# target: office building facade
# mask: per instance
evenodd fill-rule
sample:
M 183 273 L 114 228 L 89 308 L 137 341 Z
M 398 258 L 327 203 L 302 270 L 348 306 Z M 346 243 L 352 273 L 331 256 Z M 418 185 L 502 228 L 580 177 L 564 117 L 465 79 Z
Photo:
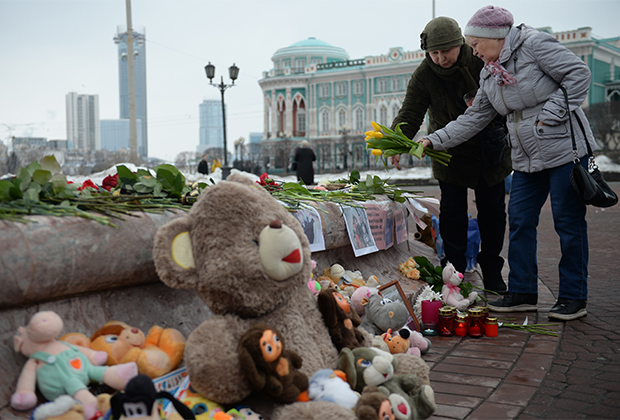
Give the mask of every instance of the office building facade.
M 197 147 L 197 152 L 203 154 L 207 149 L 216 148 L 223 149 L 224 136 L 223 125 L 222 104 L 221 100 L 205 99 L 199 106 L 199 144 Z
M 121 119 L 115 120 L 107 119 L 100 121 L 101 133 L 101 149 L 111 151 L 118 151 L 122 149 L 130 150 L 130 123 L 129 119 Z M 137 137 L 141 138 L 143 130 L 142 121 L 138 119 L 137 122 Z
M 100 130 L 99 107 L 99 99 L 98 95 L 79 94 L 75 92 L 71 92 L 66 95 L 66 119 L 68 147 L 71 149 L 93 151 L 100 149 Z
M 135 88 L 136 94 L 136 110 L 137 120 L 142 120 L 142 128 L 141 133 L 138 137 L 138 155 L 144 157 L 148 157 L 148 138 L 147 99 L 146 66 L 145 31 L 143 27 L 133 28 L 134 51 Z M 119 81 L 119 91 L 120 119 L 130 119 L 129 104 L 128 71 L 127 60 L 127 29 L 125 25 L 119 25 L 114 40 L 118 47 Z

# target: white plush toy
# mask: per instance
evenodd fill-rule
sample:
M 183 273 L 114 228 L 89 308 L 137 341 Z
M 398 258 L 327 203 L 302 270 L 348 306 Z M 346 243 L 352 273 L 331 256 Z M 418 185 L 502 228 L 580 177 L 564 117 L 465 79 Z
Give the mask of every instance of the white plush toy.
M 460 311 L 465 311 L 470 305 L 474 303 L 478 295 L 476 292 L 472 292 L 465 298 L 461 293 L 460 285 L 463 279 L 463 274 L 457 271 L 451 263 L 448 263 L 444 268 L 442 272 L 442 277 L 444 285 L 442 288 L 442 292 L 443 300 L 446 305 L 455 307 Z

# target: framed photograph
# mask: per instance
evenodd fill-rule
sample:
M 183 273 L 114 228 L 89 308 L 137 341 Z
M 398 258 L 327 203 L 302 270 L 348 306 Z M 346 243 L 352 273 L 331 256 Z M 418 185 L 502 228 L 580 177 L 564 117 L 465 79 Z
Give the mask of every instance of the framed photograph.
M 383 297 L 391 299 L 393 301 L 399 301 L 403 303 L 407 309 L 409 313 L 409 318 L 406 325 L 409 329 L 421 332 L 420 324 L 409 301 L 408 300 L 398 280 L 394 280 L 390 282 L 379 286 L 378 289 L 380 293 Z

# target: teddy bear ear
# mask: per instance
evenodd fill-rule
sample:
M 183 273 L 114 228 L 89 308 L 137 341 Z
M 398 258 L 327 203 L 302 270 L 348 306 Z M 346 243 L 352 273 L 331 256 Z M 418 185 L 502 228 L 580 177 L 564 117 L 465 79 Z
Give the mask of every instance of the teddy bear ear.
M 192 288 L 196 285 L 198 276 L 193 256 L 191 237 L 190 233 L 191 227 L 191 222 L 190 217 L 183 217 L 174 220 L 159 228 L 155 236 L 153 253 L 156 270 L 159 277 L 167 286 L 174 288 L 182 288 L 187 289 Z

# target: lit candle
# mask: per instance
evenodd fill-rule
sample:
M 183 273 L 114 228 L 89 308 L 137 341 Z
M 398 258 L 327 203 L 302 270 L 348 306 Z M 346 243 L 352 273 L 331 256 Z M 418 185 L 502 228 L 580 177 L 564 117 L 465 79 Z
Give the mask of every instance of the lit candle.
M 484 326 L 483 321 L 483 314 L 481 309 L 477 308 L 470 308 L 468 311 L 469 318 L 468 327 L 468 335 L 473 338 L 479 338 L 483 336 L 483 330 Z
M 442 308 L 443 302 L 439 300 L 423 300 L 421 303 L 422 321 L 424 329 L 435 330 L 437 326 L 439 315 L 439 308 Z
M 467 335 L 467 331 L 468 315 L 466 314 L 459 314 L 456 316 L 455 329 L 455 335 L 463 337 Z

